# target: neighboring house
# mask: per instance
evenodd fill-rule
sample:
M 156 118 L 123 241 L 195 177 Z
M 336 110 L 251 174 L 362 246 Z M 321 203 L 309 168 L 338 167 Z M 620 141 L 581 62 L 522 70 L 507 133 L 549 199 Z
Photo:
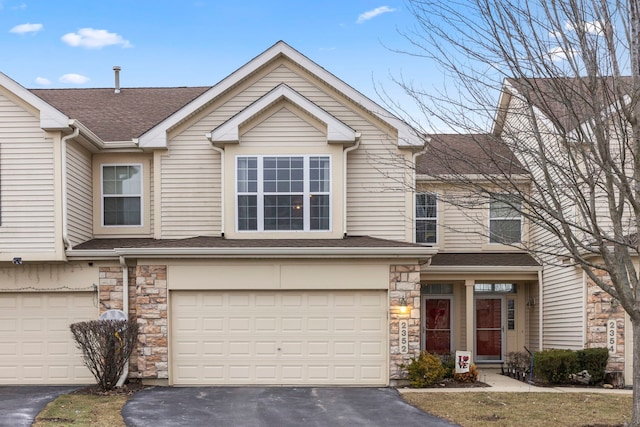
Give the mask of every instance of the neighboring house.
M 570 338 L 577 333 L 568 324 L 565 339 L 554 336 L 559 317 L 549 290 L 563 287 L 547 281 L 547 268 L 522 251 L 508 245 L 530 232 L 526 223 L 507 212 L 500 200 L 486 201 L 486 223 L 495 238 L 485 239 L 461 209 L 442 203 L 437 194 L 449 190 L 428 176 L 439 173 L 421 139 L 403 122 L 282 41 L 277 43 L 214 86 L 193 88 L 26 89 L 0 73 L 0 384 L 74 384 L 92 382 L 69 333 L 69 323 L 93 319 L 107 309 L 122 309 L 140 324 L 139 343 L 131 362 L 129 376 L 153 383 L 175 385 L 390 385 L 405 377 L 401 365 L 424 349 L 442 353 L 458 350 L 472 350 L 475 362 L 499 367 L 508 352 L 550 347 L 583 347 Z M 469 150 L 469 160 L 460 162 L 460 172 L 472 174 L 483 162 Z M 465 144 L 466 136 L 439 135 L 432 142 Z M 569 317 L 586 331 L 587 321 L 576 313 Z M 513 158 L 514 174 L 527 175 Z M 587 298 L 584 285 L 579 293 L 567 297 Z

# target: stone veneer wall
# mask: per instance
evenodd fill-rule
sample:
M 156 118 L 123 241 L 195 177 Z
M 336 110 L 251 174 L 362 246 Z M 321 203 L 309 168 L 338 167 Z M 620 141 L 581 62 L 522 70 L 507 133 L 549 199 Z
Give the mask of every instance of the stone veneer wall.
M 99 291 L 100 313 L 110 309 L 114 309 L 123 310 L 123 298 L 122 287 L 123 283 L 122 266 L 114 266 L 112 267 L 99 267 Z M 135 299 L 136 299 L 136 284 L 135 267 L 128 267 L 129 281 L 129 306 L 128 315 L 130 319 L 137 319 Z M 131 356 L 129 362 L 129 378 L 139 378 L 140 374 L 138 370 L 137 361 L 137 355 L 134 351 Z
M 587 304 L 586 308 L 587 320 L 587 337 L 586 348 L 607 347 L 607 321 L 615 318 L 617 327 L 616 348 L 615 356 L 610 354 L 607 367 L 607 371 L 618 372 L 623 372 L 625 368 L 625 355 L 624 346 L 625 324 L 624 310 L 621 305 L 614 300 L 611 296 L 600 288 L 590 279 L 587 280 Z M 596 274 L 604 280 L 611 280 L 605 271 L 597 270 Z
M 136 283 L 135 304 L 137 308 L 137 318 L 140 329 L 139 333 L 137 353 L 137 361 L 140 378 L 145 379 L 168 379 L 168 355 L 167 298 L 167 284 L 166 275 L 167 269 L 165 265 L 152 266 L 148 265 L 136 266 Z
M 420 265 L 390 265 L 389 293 L 390 315 L 389 327 L 390 353 L 389 364 L 389 375 L 391 386 L 407 378 L 406 369 L 400 367 L 404 364 L 408 364 L 411 359 L 417 357 L 420 352 Z M 407 354 L 401 354 L 399 347 L 399 320 L 408 320 L 409 328 L 409 350 Z M 406 313 L 401 313 L 399 305 L 403 296 L 407 302 L 407 308 Z

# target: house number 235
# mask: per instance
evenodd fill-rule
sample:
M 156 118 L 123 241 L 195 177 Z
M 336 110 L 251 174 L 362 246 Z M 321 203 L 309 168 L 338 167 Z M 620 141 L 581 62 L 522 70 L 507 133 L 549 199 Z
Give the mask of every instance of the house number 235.
M 399 320 L 399 348 L 401 354 L 407 354 L 409 349 L 408 348 L 409 344 L 408 337 L 409 330 L 408 329 L 408 320 Z

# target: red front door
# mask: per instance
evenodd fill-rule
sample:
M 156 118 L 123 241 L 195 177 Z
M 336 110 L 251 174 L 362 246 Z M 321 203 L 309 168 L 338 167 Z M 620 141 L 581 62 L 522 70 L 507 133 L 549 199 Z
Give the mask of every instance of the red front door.
M 477 298 L 475 304 L 476 343 L 476 356 L 477 360 L 482 360 L 489 361 L 493 360 L 497 361 L 502 360 L 503 326 L 502 311 L 502 298 Z
M 425 306 L 425 350 L 433 354 L 451 354 L 451 300 L 447 298 L 437 299 L 439 298 L 429 298 L 425 300 L 424 308 Z

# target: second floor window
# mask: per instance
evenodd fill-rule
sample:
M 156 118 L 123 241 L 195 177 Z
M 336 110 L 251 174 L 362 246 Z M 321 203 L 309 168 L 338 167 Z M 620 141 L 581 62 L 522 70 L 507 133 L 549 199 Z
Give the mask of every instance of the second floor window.
M 416 243 L 437 243 L 437 198 L 435 194 L 429 193 L 417 193 L 416 198 Z
M 241 156 L 237 157 L 236 189 L 237 193 L 237 227 L 239 231 L 313 231 L 330 229 L 330 187 L 331 181 L 330 158 L 326 156 Z
M 521 208 L 521 202 L 513 198 L 506 196 L 501 197 L 494 197 L 490 203 L 490 222 L 489 226 L 490 242 L 493 243 L 511 244 L 521 242 L 522 226 L 522 220 L 520 212 Z
M 103 226 L 142 226 L 142 165 L 102 165 Z

